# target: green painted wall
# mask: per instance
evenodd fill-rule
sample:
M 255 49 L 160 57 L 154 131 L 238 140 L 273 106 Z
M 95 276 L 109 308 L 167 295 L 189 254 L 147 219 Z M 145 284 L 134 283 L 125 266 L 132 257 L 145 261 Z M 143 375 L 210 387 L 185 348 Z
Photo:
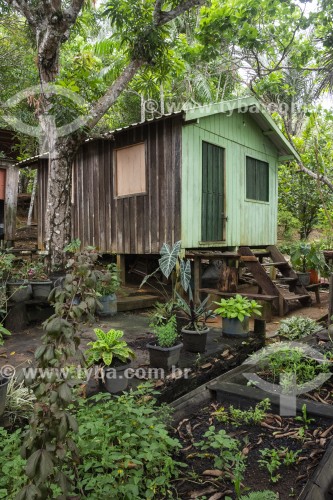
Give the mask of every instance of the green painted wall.
M 229 116 L 220 114 L 199 119 L 199 123 L 184 125 L 182 135 L 182 206 L 181 217 L 182 247 L 187 248 L 193 248 L 219 246 L 260 245 L 275 244 L 277 232 L 277 199 L 278 193 L 277 179 L 278 157 L 277 150 L 249 114 L 244 114 L 235 112 Z M 201 243 L 202 169 L 202 140 L 225 148 L 225 213 L 228 218 L 225 230 L 226 238 L 224 242 L 206 243 Z M 246 200 L 245 178 L 246 172 L 246 156 L 250 156 L 269 163 L 270 176 L 269 181 L 269 203 Z

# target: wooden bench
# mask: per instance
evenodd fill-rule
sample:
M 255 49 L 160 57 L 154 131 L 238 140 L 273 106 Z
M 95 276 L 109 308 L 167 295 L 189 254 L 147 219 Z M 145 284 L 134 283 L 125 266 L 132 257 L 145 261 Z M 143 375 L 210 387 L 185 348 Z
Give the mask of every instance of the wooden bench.
M 317 304 L 321 304 L 320 297 L 319 289 L 321 285 L 320 283 L 317 284 L 312 284 L 305 286 L 306 290 L 311 292 L 311 291 L 315 293 L 316 301 Z
M 272 317 L 272 305 L 273 301 L 279 299 L 279 297 L 275 295 L 269 295 L 249 293 L 235 292 L 222 292 L 216 289 L 202 288 L 198 291 L 208 294 L 212 294 L 227 298 L 234 297 L 238 295 L 245 297 L 251 300 L 261 301 L 266 303 L 266 305 L 263 309 L 262 314 L 262 318 L 269 322 L 271 321 Z

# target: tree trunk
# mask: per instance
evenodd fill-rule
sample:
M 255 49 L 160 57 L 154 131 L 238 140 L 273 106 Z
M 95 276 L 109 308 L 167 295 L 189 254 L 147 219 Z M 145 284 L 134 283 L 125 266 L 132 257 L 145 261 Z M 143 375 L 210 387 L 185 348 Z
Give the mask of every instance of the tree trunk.
M 50 155 L 47 197 L 47 205 L 45 221 L 45 249 L 49 252 L 50 266 L 52 270 L 62 270 L 65 266 L 63 249 L 71 240 L 71 203 L 72 181 L 72 164 L 77 149 L 64 141 L 62 144 L 58 144 L 54 152 Z
M 30 203 L 27 221 L 27 226 L 31 226 L 32 222 L 32 218 L 34 205 L 35 198 L 37 185 L 37 172 L 35 172 L 35 176 L 33 184 L 33 188 L 32 190 Z

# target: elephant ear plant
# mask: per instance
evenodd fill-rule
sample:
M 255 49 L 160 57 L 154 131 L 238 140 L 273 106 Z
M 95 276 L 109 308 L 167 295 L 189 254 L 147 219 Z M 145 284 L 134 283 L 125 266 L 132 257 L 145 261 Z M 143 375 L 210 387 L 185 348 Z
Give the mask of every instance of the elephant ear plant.
M 91 317 L 96 307 L 96 272 L 93 267 L 99 255 L 92 249 L 88 249 L 80 253 L 76 253 L 68 262 L 69 268 L 62 287 L 53 289 L 49 299 L 54 305 L 55 313 L 43 325 L 44 333 L 41 346 L 35 351 L 36 371 L 24 374 L 25 384 L 32 389 L 36 398 L 34 409 L 22 448 L 22 456 L 27 459 L 26 467 L 27 483 L 17 496 L 17 500 L 44 498 L 69 498 L 72 489 L 71 479 L 66 471 L 74 470 L 78 457 L 77 450 L 70 434 L 77 431 L 77 422 L 68 408 L 73 401 L 73 388 L 76 382 L 66 370 L 71 358 L 77 358 L 80 353 L 79 349 L 80 339 L 78 332 L 81 321 Z M 72 300 L 79 295 L 82 300 L 77 304 Z

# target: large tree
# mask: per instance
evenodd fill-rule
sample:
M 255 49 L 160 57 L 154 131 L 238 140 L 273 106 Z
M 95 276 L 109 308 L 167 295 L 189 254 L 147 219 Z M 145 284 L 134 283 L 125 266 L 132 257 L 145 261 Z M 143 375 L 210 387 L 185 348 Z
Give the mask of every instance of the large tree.
M 141 2 L 119 1 L 112 0 L 107 3 L 107 12 L 117 30 L 122 33 L 123 40 L 127 42 L 127 61 L 116 78 L 99 99 L 91 105 L 84 126 L 63 137 L 59 137 L 56 132 L 53 111 L 55 106 L 53 92 L 49 85 L 56 82 L 60 72 L 60 56 L 62 47 L 68 40 L 87 1 L 83 0 L 62 1 L 58 0 L 4 0 L 5 4 L 19 12 L 26 20 L 33 35 L 37 55 L 36 59 L 40 85 L 40 96 L 35 102 L 35 111 L 50 154 L 50 161 L 46 221 L 46 248 L 50 254 L 52 268 L 63 267 L 63 248 L 71 239 L 71 211 L 70 202 L 72 167 L 72 162 L 78 148 L 105 114 L 111 108 L 125 88 L 142 67 L 158 63 L 158 59 L 163 57 L 168 31 L 165 27 L 168 23 L 193 7 L 202 5 L 205 0 L 188 0 L 176 2 L 165 2 L 161 0 L 145 0 Z
M 147 76 L 151 80 L 157 67 L 160 71 L 148 93 L 160 88 L 161 104 L 165 100 L 164 92 L 166 88 L 176 91 L 171 85 L 164 87 L 168 75 L 175 73 L 175 60 L 172 56 L 178 34 L 173 21 L 194 7 L 202 6 L 206 0 L 106 0 L 103 10 L 112 25 L 104 30 L 101 54 L 109 50 L 110 70 L 106 71 L 105 87 L 86 92 L 84 97 L 89 103 L 89 110 L 79 103 L 76 107 L 64 97 L 57 101 L 49 84 L 59 83 L 61 66 L 66 48 L 72 41 L 72 35 L 82 21 L 83 8 L 89 7 L 89 0 L 0 0 L 0 4 L 16 11 L 26 20 L 35 48 L 39 82 L 39 96 L 32 101 L 42 134 L 46 138 L 45 147 L 50 153 L 50 164 L 46 220 L 46 236 L 45 247 L 50 252 L 52 268 L 63 266 L 63 248 L 71 238 L 71 190 L 72 162 L 79 146 L 92 132 L 114 105 L 133 79 L 140 94 L 140 85 L 147 89 Z M 188 75 L 181 80 L 187 84 L 185 91 L 190 95 L 195 86 L 207 99 L 224 97 L 230 81 L 236 76 L 235 61 L 239 47 L 250 51 L 269 46 L 272 38 L 288 47 L 292 42 L 294 33 L 300 25 L 299 7 L 291 0 L 281 3 L 277 0 L 240 0 L 236 5 L 224 0 L 207 0 L 210 5 L 205 6 L 191 28 L 191 36 L 195 33 L 196 42 L 179 51 Z M 76 112 L 87 115 L 83 126 L 67 135 L 58 137 L 55 125 L 65 125 Z M 75 69 L 76 55 L 72 64 L 67 60 L 69 73 Z M 181 25 L 178 29 L 181 48 L 183 35 Z M 196 64 L 207 60 L 206 66 Z M 189 26 L 185 27 L 186 35 L 190 32 Z M 75 79 L 72 84 L 77 87 Z

